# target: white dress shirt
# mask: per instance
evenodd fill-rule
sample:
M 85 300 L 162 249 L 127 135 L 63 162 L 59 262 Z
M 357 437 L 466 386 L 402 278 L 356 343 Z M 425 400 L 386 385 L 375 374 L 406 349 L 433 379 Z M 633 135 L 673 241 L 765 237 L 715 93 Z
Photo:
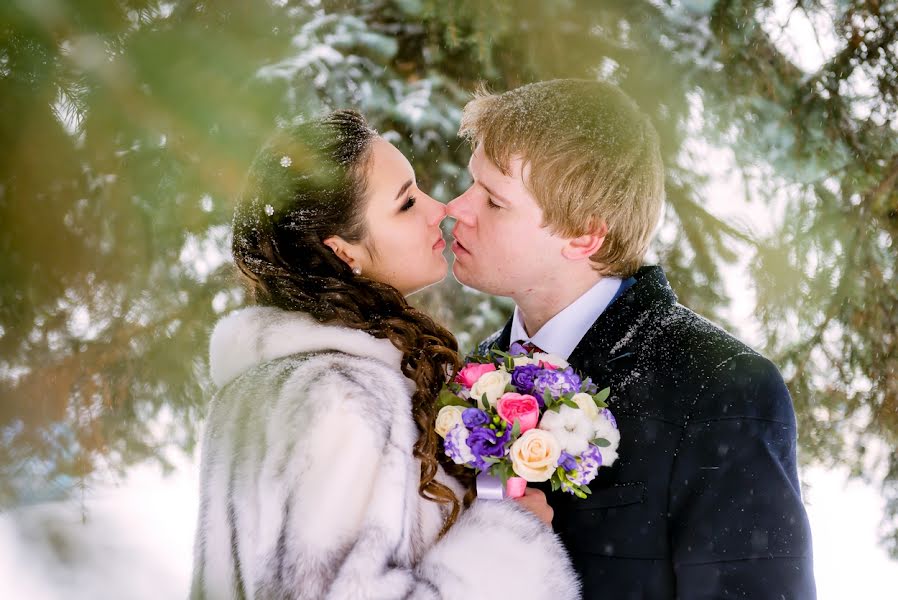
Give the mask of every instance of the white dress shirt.
M 555 354 L 567 360 L 589 329 L 611 302 L 622 284 L 621 278 L 605 277 L 543 325 L 533 336 L 529 336 L 524 328 L 518 307 L 516 306 L 513 315 L 509 342 L 528 341 L 548 353 Z

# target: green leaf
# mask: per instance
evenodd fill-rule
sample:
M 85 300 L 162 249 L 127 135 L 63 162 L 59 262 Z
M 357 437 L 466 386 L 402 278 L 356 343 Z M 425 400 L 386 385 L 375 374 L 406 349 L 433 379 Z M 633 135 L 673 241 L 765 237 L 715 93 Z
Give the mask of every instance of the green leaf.
M 605 408 L 609 405 L 605 402 L 610 395 L 610 388 L 606 387 L 593 396 L 593 400 L 598 408 Z
M 599 447 L 608 447 L 612 444 L 607 439 L 601 438 L 597 438 L 591 441 L 591 443 Z
M 579 406 L 573 401 L 571 399 L 562 397 L 560 400 L 562 404 L 563 404 L 570 407 L 575 409 L 579 409 Z
M 521 424 L 520 419 L 515 419 L 512 429 L 511 436 L 513 440 L 517 439 L 521 434 Z
M 440 408 L 447 406 L 457 406 L 467 408 L 471 408 L 471 404 L 444 388 L 440 393 L 438 397 L 437 403 Z
M 507 485 L 507 482 L 510 477 L 510 475 L 508 472 L 507 464 L 501 465 L 506 468 L 500 469 L 499 477 L 501 481 L 503 488 Z

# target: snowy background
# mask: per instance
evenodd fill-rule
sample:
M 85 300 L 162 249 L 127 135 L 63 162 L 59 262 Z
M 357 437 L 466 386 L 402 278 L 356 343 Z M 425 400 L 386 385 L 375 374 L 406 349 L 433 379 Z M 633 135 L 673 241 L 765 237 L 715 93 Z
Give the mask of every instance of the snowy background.
M 164 478 L 156 467 L 135 468 L 121 484 L 97 490 L 85 498 L 87 521 L 83 523 L 80 503 L 50 503 L 0 515 L 0 597 L 9 600 L 166 600 L 186 597 L 189 589 L 194 523 L 197 505 L 197 463 L 184 460 L 173 475 Z M 847 481 L 846 473 L 815 468 L 804 472 L 805 498 L 814 537 L 815 567 L 819 600 L 845 600 L 853 597 L 868 600 L 893 600 L 898 579 L 898 563 L 889 560 L 876 541 L 876 531 L 883 508 L 876 491 L 856 481 Z

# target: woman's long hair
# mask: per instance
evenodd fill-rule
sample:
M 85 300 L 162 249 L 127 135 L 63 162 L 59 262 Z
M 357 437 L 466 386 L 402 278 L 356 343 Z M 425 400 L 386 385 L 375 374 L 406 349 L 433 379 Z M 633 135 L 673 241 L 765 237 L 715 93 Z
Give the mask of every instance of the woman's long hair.
M 397 288 L 357 275 L 322 242 L 335 235 L 353 244 L 365 240 L 366 232 L 364 197 L 371 144 L 378 134 L 355 111 L 341 110 L 314 121 L 296 125 L 276 135 L 256 156 L 235 212 L 232 247 L 234 260 L 255 303 L 306 313 L 322 323 L 334 322 L 389 340 L 402 352 L 401 371 L 417 385 L 412 398 L 412 414 L 420 433 L 413 452 L 421 463 L 419 494 L 426 499 L 450 506 L 440 536 L 456 521 L 462 504 L 450 488 L 435 480 L 438 462 L 467 488 L 463 504 L 470 504 L 474 497 L 472 472 L 449 461 L 439 449 L 435 430 L 436 400 L 441 386 L 459 367 L 457 342 L 452 334 L 427 315 L 410 306 Z

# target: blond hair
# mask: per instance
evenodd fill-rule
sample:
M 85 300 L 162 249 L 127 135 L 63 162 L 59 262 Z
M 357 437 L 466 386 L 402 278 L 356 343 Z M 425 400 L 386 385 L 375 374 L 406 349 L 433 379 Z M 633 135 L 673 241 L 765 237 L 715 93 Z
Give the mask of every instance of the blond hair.
M 459 135 L 482 148 L 487 158 L 508 176 L 511 159 L 521 158 L 530 171 L 524 182 L 544 214 L 544 225 L 554 234 L 570 238 L 588 234 L 604 222 L 609 229 L 603 245 L 591 258 L 597 271 L 604 275 L 628 277 L 640 267 L 661 215 L 664 198 L 664 178 L 658 136 L 648 117 L 617 87 L 604 82 L 566 79 L 534 83 L 497 95 L 481 89 L 463 110 Z

